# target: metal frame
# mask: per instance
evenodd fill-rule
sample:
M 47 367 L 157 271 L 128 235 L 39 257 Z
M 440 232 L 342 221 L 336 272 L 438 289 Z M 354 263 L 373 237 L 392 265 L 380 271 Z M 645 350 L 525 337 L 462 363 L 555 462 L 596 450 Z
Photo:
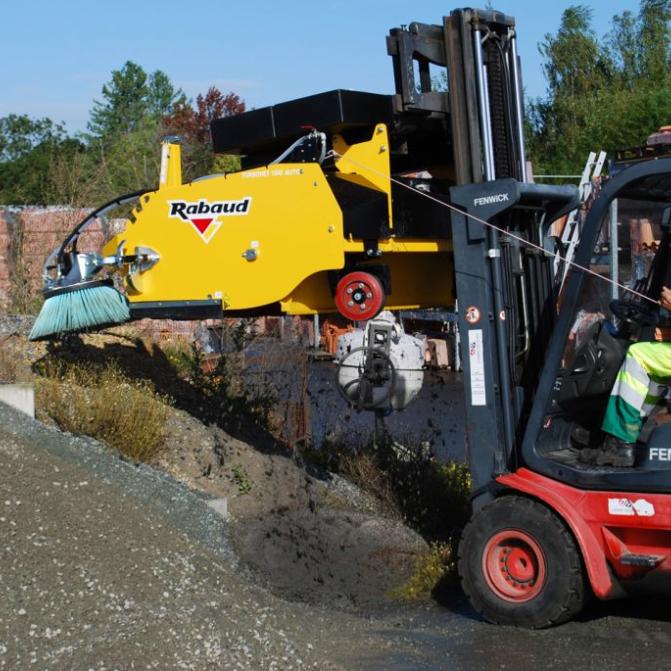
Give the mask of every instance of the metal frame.
M 581 469 L 558 463 L 544 457 L 536 450 L 536 442 L 543 425 L 555 387 L 568 334 L 574 320 L 585 274 L 572 268 L 568 274 L 562 298 L 562 308 L 555 323 L 552 335 L 546 351 L 545 364 L 539 378 L 534 400 L 525 428 L 521 451 L 524 463 L 535 472 L 579 488 L 600 490 L 669 492 L 669 473 L 662 471 L 646 472 L 644 480 L 636 469 L 625 469 L 610 472 L 606 475 L 600 472 Z M 621 172 L 608 182 L 594 203 L 586 220 L 575 258 L 577 264 L 588 267 L 592 253 L 604 217 L 609 215 L 611 204 L 623 190 L 642 180 L 659 175 L 671 175 L 671 157 L 634 165 Z

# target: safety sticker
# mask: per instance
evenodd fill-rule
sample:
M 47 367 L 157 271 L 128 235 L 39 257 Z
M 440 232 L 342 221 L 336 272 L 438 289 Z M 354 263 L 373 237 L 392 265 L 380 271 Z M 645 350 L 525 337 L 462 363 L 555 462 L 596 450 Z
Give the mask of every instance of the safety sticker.
M 655 515 L 655 509 L 653 504 L 644 499 L 638 499 L 632 502 L 629 498 L 608 498 L 608 510 L 609 514 L 617 516 L 630 516 L 651 517 Z
M 473 306 L 466 307 L 465 316 L 465 320 L 470 324 L 475 324 L 479 322 L 481 316 L 480 311 L 477 307 Z
M 468 330 L 469 348 L 469 360 L 471 395 L 471 404 L 474 406 L 486 406 L 486 393 L 484 363 L 483 346 L 483 331 L 479 329 Z

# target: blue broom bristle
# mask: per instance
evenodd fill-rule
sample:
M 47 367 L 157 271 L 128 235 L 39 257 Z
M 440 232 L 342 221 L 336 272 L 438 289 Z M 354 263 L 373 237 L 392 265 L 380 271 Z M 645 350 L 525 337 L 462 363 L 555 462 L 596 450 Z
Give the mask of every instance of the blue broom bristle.
M 46 299 L 29 335 L 30 341 L 52 336 L 56 336 L 84 331 L 92 328 L 117 324 L 130 320 L 131 316 L 126 298 L 112 286 L 99 285 L 53 295 Z

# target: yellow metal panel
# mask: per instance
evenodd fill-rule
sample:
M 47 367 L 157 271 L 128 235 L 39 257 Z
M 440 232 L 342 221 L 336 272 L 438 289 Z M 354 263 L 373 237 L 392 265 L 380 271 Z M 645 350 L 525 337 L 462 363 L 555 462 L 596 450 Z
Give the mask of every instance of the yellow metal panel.
M 389 226 L 393 227 L 390 172 L 390 154 L 387 128 L 385 124 L 378 124 L 375 128 L 371 140 L 349 146 L 340 134 L 334 134 L 332 138 L 333 150 L 342 156 L 335 161 L 340 177 L 370 188 L 374 188 L 387 194 L 389 219 Z
M 150 247 L 160 255 L 158 263 L 141 276 L 141 294 L 130 285 L 128 292 L 130 301 L 176 301 L 221 298 L 228 309 L 245 309 L 257 307 L 283 299 L 305 278 L 321 270 L 342 268 L 344 261 L 344 246 L 342 214 L 318 164 L 279 164 L 272 166 L 203 180 L 175 187 L 165 187 L 144 197 L 141 211 L 135 213 L 136 220 L 106 246 L 105 253 L 113 250 L 120 240 L 125 240 L 125 253 L 129 254 L 138 246 Z M 227 203 L 228 210 L 238 208 L 245 211 L 216 214 L 207 226 L 208 213 L 190 212 L 180 205 L 178 215 L 171 216 L 173 203 L 186 203 L 191 210 L 198 209 L 199 204 Z
M 382 262 L 389 267 L 392 291 L 386 298 L 385 309 L 414 309 L 434 307 L 451 307 L 454 303 L 453 258 L 451 253 L 406 252 L 386 255 L 380 260 L 372 262 L 374 266 Z M 322 272 L 309 277 L 287 296 L 281 303 L 282 310 L 289 314 L 305 315 L 307 314 L 336 312 L 327 273 Z
M 444 239 L 420 239 L 398 238 L 389 238 L 379 241 L 379 249 L 383 254 L 392 253 L 418 253 L 422 252 L 427 253 L 446 252 L 452 250 L 452 241 Z M 365 251 L 363 241 L 355 240 L 345 240 L 345 251 L 349 253 L 359 253 Z
M 161 148 L 161 160 L 159 184 L 159 188 L 180 186 L 182 183 L 181 145 L 175 143 L 163 142 Z

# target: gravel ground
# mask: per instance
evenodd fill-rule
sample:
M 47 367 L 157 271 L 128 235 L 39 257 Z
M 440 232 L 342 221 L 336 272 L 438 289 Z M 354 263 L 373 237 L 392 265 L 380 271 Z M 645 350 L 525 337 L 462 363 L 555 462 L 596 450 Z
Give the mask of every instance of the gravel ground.
M 254 586 L 233 556 L 224 521 L 207 507 L 206 499 L 147 467 L 137 467 L 120 460 L 92 440 L 75 438 L 29 420 L 0 404 L 0 567 L 0 668 L 153 669 L 235 669 L 348 668 L 335 651 L 348 648 L 345 641 L 359 640 L 365 649 L 366 626 L 350 617 L 285 602 Z
M 652 599 L 593 605 L 579 620 L 552 630 L 533 632 L 486 625 L 479 621 L 457 593 L 441 606 L 430 603 L 369 616 L 339 609 L 340 603 L 317 606 L 285 600 L 256 585 L 256 573 L 250 573 L 235 556 L 228 525 L 207 506 L 206 498 L 159 472 L 125 463 L 95 442 L 49 429 L 0 405 L 0 668 L 77 669 L 352 669 L 404 671 L 423 669 L 478 670 L 588 669 L 613 671 L 667 667 L 671 633 L 668 600 Z M 304 584 L 305 591 L 319 593 L 320 584 Z M 356 570 L 361 554 L 353 553 L 351 571 Z M 353 544 L 363 543 L 364 524 Z M 291 547 L 286 537 L 278 547 Z M 260 528 L 250 526 L 250 538 Z

